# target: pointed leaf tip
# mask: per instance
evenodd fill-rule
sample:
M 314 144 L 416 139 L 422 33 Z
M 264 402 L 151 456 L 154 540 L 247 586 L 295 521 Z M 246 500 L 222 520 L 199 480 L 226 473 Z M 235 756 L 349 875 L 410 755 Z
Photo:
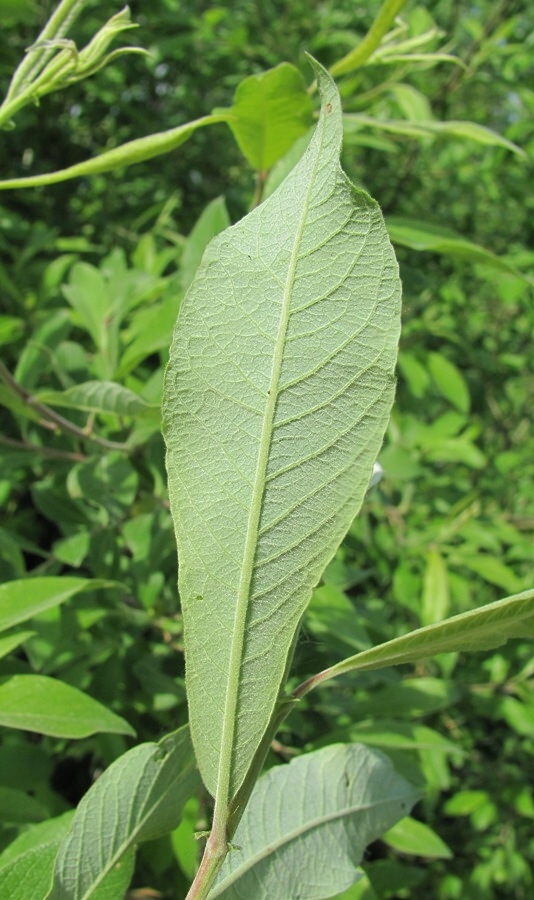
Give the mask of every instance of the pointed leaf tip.
M 366 193 L 355 188 L 341 169 L 339 158 L 342 135 L 341 108 L 338 90 L 328 73 L 314 61 L 322 99 L 322 113 L 306 153 L 274 193 L 243 220 L 216 237 L 209 246 L 180 311 L 166 375 L 163 414 L 171 506 L 178 545 L 192 735 L 202 775 L 208 789 L 229 799 L 240 787 L 273 714 L 298 625 L 312 591 L 361 506 L 386 427 L 394 394 L 394 370 L 400 326 L 400 285 L 398 269 L 379 208 Z

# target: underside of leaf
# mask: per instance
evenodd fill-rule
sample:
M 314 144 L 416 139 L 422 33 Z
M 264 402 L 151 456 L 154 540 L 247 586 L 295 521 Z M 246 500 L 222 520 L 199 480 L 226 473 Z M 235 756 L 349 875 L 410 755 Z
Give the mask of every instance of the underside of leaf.
M 400 323 L 400 285 L 397 266 L 377 203 L 350 184 L 339 164 L 342 131 L 340 99 L 334 83 L 321 67 L 314 63 L 322 100 L 320 120 L 306 153 L 277 191 L 243 220 L 212 240 L 179 315 L 166 378 L 164 418 L 170 496 L 179 552 L 179 585 L 184 617 L 188 692 L 193 740 L 203 778 L 212 795 L 221 789 L 228 799 L 236 794 L 273 713 L 298 625 L 315 586 L 361 505 L 389 416 L 394 393 L 394 371 Z

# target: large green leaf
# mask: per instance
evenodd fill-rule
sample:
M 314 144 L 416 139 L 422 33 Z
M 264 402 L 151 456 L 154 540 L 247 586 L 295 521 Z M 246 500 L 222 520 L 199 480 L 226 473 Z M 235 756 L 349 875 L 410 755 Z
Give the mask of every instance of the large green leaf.
M 284 900 L 298 897 L 302 900 L 320 900 L 346 889 L 362 875 L 357 870 L 366 846 L 408 813 L 418 798 L 418 792 L 395 772 L 389 760 L 379 752 L 357 745 L 333 745 L 303 756 L 286 765 L 274 768 L 257 783 L 233 841 L 236 848 L 226 857 L 209 899 L 239 900 L 246 897 L 256 900 Z
M 532 589 L 419 629 L 351 657 L 313 677 L 295 692 L 298 696 L 336 676 L 350 672 L 377 669 L 395 665 L 414 663 L 440 653 L 464 651 L 482 651 L 500 646 L 510 639 L 534 635 L 534 589 Z
M 178 542 L 192 736 L 203 779 L 212 795 L 219 789 L 228 797 L 238 791 L 272 715 L 300 619 L 322 572 L 361 506 L 386 426 L 394 394 L 394 369 L 400 325 L 400 285 L 396 262 L 377 203 L 350 183 L 338 164 L 342 132 L 340 98 L 334 83 L 322 68 L 315 64 L 323 103 L 319 123 L 306 153 L 277 191 L 267 201 L 211 243 L 179 314 L 166 380 L 164 418 L 171 505 Z
M 80 803 L 70 829 L 61 846 L 57 857 L 52 888 L 47 896 L 48 900 L 86 900 L 97 897 L 100 886 L 128 852 L 142 841 L 152 840 L 172 830 L 179 824 L 183 804 L 195 791 L 200 783 L 188 729 L 184 727 L 157 743 L 146 743 L 133 748 L 113 763 L 96 782 Z
M 100 732 L 134 735 L 135 733 L 125 720 L 111 712 L 95 700 L 73 687 L 50 677 L 38 675 L 12 675 L 0 677 L 0 725 L 21 729 L 57 737 L 72 738 L 82 738 Z

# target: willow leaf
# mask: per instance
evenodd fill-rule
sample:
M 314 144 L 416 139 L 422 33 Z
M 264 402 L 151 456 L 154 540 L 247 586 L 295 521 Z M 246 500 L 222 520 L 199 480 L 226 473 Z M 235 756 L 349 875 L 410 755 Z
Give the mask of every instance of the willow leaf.
M 514 638 L 531 637 L 534 632 L 534 590 L 531 589 L 424 627 L 354 655 L 311 678 L 296 690 L 296 696 L 303 696 L 310 690 L 339 675 L 357 671 L 366 671 L 404 664 L 412 664 L 438 654 L 452 652 L 472 652 L 493 649 Z
M 356 744 L 336 744 L 305 755 L 286 765 L 274 767 L 260 779 L 252 794 L 246 811 L 233 839 L 235 846 L 226 858 L 209 899 L 240 900 L 252 897 L 256 900 L 278 900 L 297 897 L 301 900 L 319 900 L 330 897 L 347 888 L 362 876 L 358 868 L 367 845 L 408 814 L 418 797 L 417 790 L 396 773 L 389 759 L 378 751 Z
M 178 544 L 192 737 L 204 781 L 210 792 L 229 799 L 239 788 L 274 711 L 299 623 L 312 591 L 362 503 L 388 419 L 394 392 L 394 368 L 399 333 L 400 289 L 397 266 L 379 208 L 367 194 L 353 187 L 339 165 L 342 130 L 340 98 L 332 78 L 314 63 L 322 100 L 320 119 L 307 151 L 277 191 L 239 223 L 216 237 L 209 246 L 179 314 L 166 379 L 163 413 L 171 505 Z

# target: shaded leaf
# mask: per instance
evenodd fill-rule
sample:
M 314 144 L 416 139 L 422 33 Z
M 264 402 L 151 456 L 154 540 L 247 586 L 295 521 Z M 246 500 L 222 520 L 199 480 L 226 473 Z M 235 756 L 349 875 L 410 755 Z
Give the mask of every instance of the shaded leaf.
M 32 796 L 22 790 L 6 786 L 0 785 L 0 819 L 3 825 L 17 825 L 38 822 L 47 818 L 48 813 L 46 808 Z
M 200 782 L 191 745 L 188 728 L 184 727 L 157 743 L 145 743 L 134 748 L 115 761 L 96 782 L 80 803 L 70 829 L 62 844 L 57 857 L 53 885 L 46 900 L 86 900 L 100 896 L 98 889 L 108 875 L 120 862 L 124 855 L 142 841 L 152 840 L 173 830 L 179 823 L 183 805 L 199 786 Z
M 6 726 L 62 738 L 82 738 L 100 732 L 134 735 L 135 733 L 125 720 L 108 710 L 95 700 L 73 687 L 50 677 L 38 675 L 14 675 L 0 677 L 0 724 Z
M 419 251 L 425 251 L 449 255 L 494 268 L 515 276 L 530 283 L 529 279 L 516 269 L 504 259 L 477 245 L 451 230 L 429 223 L 425 223 L 403 217 L 389 216 L 386 222 L 392 242 Z
M 241 784 L 274 711 L 294 638 L 311 593 L 362 503 L 389 416 L 394 390 L 393 374 L 399 333 L 400 289 L 397 266 L 376 202 L 350 184 L 340 167 L 341 113 L 338 90 L 324 71 L 315 64 L 323 101 L 320 121 L 306 153 L 279 189 L 243 220 L 212 241 L 181 309 L 166 377 L 164 417 L 170 499 L 178 543 L 192 737 L 203 778 L 212 795 L 220 788 L 234 795 Z
M 159 407 L 154 404 L 149 404 L 131 390 L 115 382 L 105 381 L 90 381 L 69 388 L 62 392 L 56 391 L 39 392 L 36 396 L 38 400 L 49 405 L 78 409 L 90 412 L 112 414 L 119 416 L 127 416 L 137 418 L 146 417 L 159 419 Z
M 418 797 L 418 792 L 395 772 L 390 761 L 379 752 L 359 745 L 332 745 L 270 770 L 256 785 L 233 842 L 237 848 L 228 854 L 209 898 L 269 900 L 288 897 L 304 900 L 321 900 L 347 888 L 361 876 L 357 868 L 367 845 L 409 812 Z

